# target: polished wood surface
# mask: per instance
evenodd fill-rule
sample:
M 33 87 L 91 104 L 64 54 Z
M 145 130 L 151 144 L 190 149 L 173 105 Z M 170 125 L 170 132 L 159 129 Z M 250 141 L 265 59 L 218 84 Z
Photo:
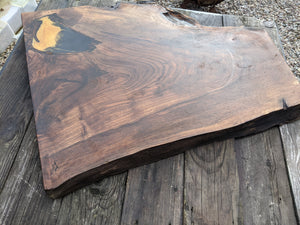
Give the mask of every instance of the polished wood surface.
M 4 69 L 0 73 L 0 179 L 0 221 L 4 224 L 36 225 L 47 224 L 102 224 L 106 225 L 141 224 L 189 224 L 187 223 L 214 225 L 218 223 L 226 225 L 233 224 L 297 224 L 296 216 L 299 211 L 299 204 L 293 204 L 293 200 L 297 201 L 297 180 L 300 176 L 292 164 L 283 162 L 285 158 L 298 158 L 294 154 L 295 150 L 299 152 L 299 146 L 295 142 L 290 151 L 286 147 L 285 140 L 293 142 L 300 138 L 300 122 L 296 121 L 288 124 L 288 132 L 279 132 L 278 127 L 248 137 L 222 141 L 190 149 L 176 156 L 147 165 L 132 169 L 127 172 L 101 180 L 55 200 L 49 198 L 43 188 L 42 173 L 39 156 L 29 87 L 23 38 L 20 38 Z M 264 26 L 264 24 L 253 18 L 215 14 L 186 10 L 179 11 L 190 15 L 202 24 L 209 26 Z M 70 1 L 42 0 L 38 10 L 66 7 L 88 4 L 98 6 L 103 3 L 109 4 L 113 1 L 92 0 L 88 1 L 68 0 Z M 266 28 L 275 43 L 279 40 L 277 28 Z M 163 209 L 158 211 L 158 204 Z
M 176 12 L 153 5 L 141 6 L 122 3 L 118 8 L 108 9 L 82 7 L 23 14 L 24 31 L 29 75 L 43 175 L 44 187 L 52 197 L 58 197 L 99 178 L 179 153 L 192 146 L 214 139 L 242 136 L 264 130 L 274 125 L 293 120 L 300 116 L 300 83 L 289 70 L 280 53 L 264 30 L 239 27 L 214 28 L 201 26 L 195 20 Z

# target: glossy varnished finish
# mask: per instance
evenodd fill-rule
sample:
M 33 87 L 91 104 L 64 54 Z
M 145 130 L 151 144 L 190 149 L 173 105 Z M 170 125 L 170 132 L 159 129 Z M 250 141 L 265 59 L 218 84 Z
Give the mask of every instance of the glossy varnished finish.
M 289 70 L 280 53 L 264 30 L 231 27 L 223 28 L 203 27 L 190 18 L 154 5 L 142 6 L 123 4 L 115 9 L 106 9 L 83 7 L 23 14 L 23 18 L 28 67 L 45 189 L 55 198 L 100 177 L 116 173 L 181 152 L 186 148 L 214 138 L 234 137 L 258 132 L 280 123 L 299 118 L 300 88 L 299 83 Z M 48 29 L 52 31 L 52 35 L 42 35 Z

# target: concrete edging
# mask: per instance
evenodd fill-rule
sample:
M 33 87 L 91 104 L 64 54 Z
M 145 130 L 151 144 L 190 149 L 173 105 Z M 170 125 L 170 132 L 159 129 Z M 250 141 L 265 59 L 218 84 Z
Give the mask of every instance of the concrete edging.
M 22 28 L 21 13 L 26 12 L 30 12 L 35 10 L 37 6 L 36 0 L 5 0 L 1 2 L 0 3 L 0 10 L 1 8 L 0 15 L 0 53 L 4 52 L 10 43 L 14 40 L 18 39 L 19 36 L 22 31 L 19 30 Z

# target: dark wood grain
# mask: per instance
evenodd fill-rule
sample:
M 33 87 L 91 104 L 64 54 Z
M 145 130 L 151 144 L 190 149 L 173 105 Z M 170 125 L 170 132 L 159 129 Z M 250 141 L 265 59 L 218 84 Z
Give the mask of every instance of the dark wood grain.
M 174 225 L 182 223 L 183 190 L 184 184 L 184 164 L 183 154 L 178 155 L 152 164 L 129 170 L 128 175 L 126 190 L 121 223 L 122 225 L 143 224 L 170 224 Z
M 42 190 L 42 185 L 41 169 L 39 163 L 38 152 L 36 140 L 35 126 L 33 122 L 28 126 L 30 115 L 32 108 L 28 103 L 28 109 L 24 108 L 22 97 L 25 93 L 29 97 L 28 92 L 24 91 L 18 81 L 22 81 L 19 76 L 13 75 L 13 71 L 18 71 L 19 74 L 27 74 L 25 66 L 24 47 L 17 46 L 15 56 L 11 57 L 10 66 L 6 66 L 1 75 L 0 80 L 5 73 L 6 78 L 0 81 L 1 89 L 6 91 L 1 92 L 1 103 L 6 106 L 1 110 L 14 113 L 13 119 L 8 124 L 16 124 L 16 129 L 12 130 L 12 135 L 21 139 L 14 138 L 20 144 L 15 144 L 14 148 L 10 148 L 10 151 L 15 151 L 16 156 L 10 159 L 10 163 L 9 170 L 0 170 L 6 174 L 4 179 L 0 172 L 0 177 L 4 180 L 3 184 L 5 187 L 0 190 L 0 212 L 1 224 L 28 224 L 32 225 L 49 224 L 62 224 L 70 218 L 69 214 L 73 215 L 72 220 L 73 224 L 121 224 L 115 222 L 120 219 L 120 215 L 122 199 L 122 193 L 125 189 L 124 181 L 126 174 L 115 177 L 111 177 L 103 181 L 103 184 L 97 183 L 75 192 L 65 198 L 53 200 L 47 197 Z M 45 9 L 72 6 L 83 3 L 88 3 L 88 1 L 42 0 L 41 9 Z M 245 139 L 241 139 L 239 145 L 243 142 L 249 146 L 243 150 L 259 154 L 262 149 L 260 141 L 252 140 L 250 144 L 249 138 L 256 138 L 252 136 Z M 297 128 L 293 124 L 293 128 L 289 128 L 287 140 L 297 140 Z M 252 165 L 253 161 L 247 163 L 243 162 L 242 167 L 251 166 L 252 174 L 259 174 L 261 166 Z M 271 162 L 268 167 L 270 171 L 278 172 L 283 170 L 282 165 L 280 170 L 277 170 L 277 162 Z M 262 208 L 262 216 L 270 215 L 274 211 L 274 207 Z M 12 143 L 10 138 L 3 140 L 0 144 L 1 151 Z M 293 217 L 290 213 L 294 211 L 290 203 L 285 204 L 287 198 L 281 204 L 290 210 L 286 215 Z M 257 195 L 261 205 L 267 205 L 271 198 L 260 198 L 258 191 Z M 150 182 L 148 183 L 152 188 L 147 188 L 147 184 L 144 188 L 151 192 L 160 188 Z M 195 193 L 202 187 L 189 185 L 189 192 Z M 1 125 L 6 122 L 6 117 L 11 113 L 5 113 L 0 115 L 1 119 Z M 150 174 L 154 165 L 138 168 L 143 171 L 148 170 Z M 4 154 L 0 155 L 1 164 L 6 162 L 6 157 L 9 151 Z M 203 164 L 199 163 L 200 167 L 194 167 L 194 174 L 200 173 Z M 151 201 L 147 207 L 150 215 L 152 210 L 156 210 L 156 205 L 151 206 Z M 223 207 L 214 205 L 208 213 L 209 216 L 214 212 L 217 207 L 221 208 Z M 121 201 L 115 201 L 114 194 L 110 194 L 108 190 L 113 190 Z M 260 156 L 255 156 L 257 164 L 265 165 L 264 161 L 257 160 Z M 171 205 L 165 205 L 164 208 L 168 211 L 174 207 Z M 244 195 L 249 195 L 250 189 L 243 189 Z M 295 143 L 294 150 L 288 152 L 292 155 L 298 148 Z M 174 170 L 170 166 L 164 173 L 169 173 Z M 134 196 L 131 192 L 133 189 L 126 191 L 127 195 Z M 89 1 L 96 4 L 100 4 L 105 1 Z M 273 142 L 272 136 L 278 132 L 272 132 L 269 141 Z M 246 21 L 238 17 L 231 17 L 235 20 Z M 206 146 L 192 150 L 197 151 L 207 148 Z M 265 178 L 262 183 L 268 184 L 270 180 Z M 213 181 L 214 173 L 211 173 L 209 180 Z M 289 188 L 286 184 L 285 191 L 280 193 L 289 192 Z M 17 109 L 15 114 L 15 107 L 23 107 L 22 111 Z M 218 151 L 213 149 L 213 145 L 209 145 L 213 153 Z M 198 220 L 194 220 L 194 224 L 202 224 Z M 276 157 L 275 161 L 282 160 L 282 157 Z M 205 13 L 205 20 L 211 22 Z M 201 189 L 206 192 L 210 191 L 210 186 L 206 190 Z M 216 146 L 226 145 L 219 142 Z M 287 209 L 274 212 L 282 213 Z M 23 86 L 29 88 L 26 81 Z M 9 102 L 18 102 L 15 104 L 6 104 Z M 168 158 L 168 164 L 174 163 Z M 280 173 L 272 177 L 281 177 Z M 105 198 L 107 193 L 112 198 Z M 206 166 L 214 164 L 206 162 Z M 106 208 L 109 204 L 114 208 Z M 299 177 L 296 172 L 294 179 Z M 253 212 L 251 208 L 244 209 Z M 216 192 L 223 192 L 219 188 Z M 196 154 L 201 155 L 201 152 L 195 152 Z M 24 117 L 27 119 L 20 123 Z M 4 210 L 4 205 L 9 208 Z M 251 22 L 246 26 L 252 26 Z M 277 32 L 274 32 L 276 36 L 278 40 Z M 225 155 L 225 159 L 231 157 Z M 249 175 L 249 183 L 252 178 Z M 254 186 L 256 188 L 261 184 L 258 184 Z M 194 202 L 198 200 L 196 195 Z M 283 145 L 286 139 L 283 138 Z M 194 183 L 199 184 L 200 180 Z M 217 200 L 217 203 L 224 203 Z M 9 105 L 14 107 L 9 109 Z M 164 164 L 164 168 L 169 167 Z M 38 192 L 33 192 L 33 190 L 38 190 Z M 252 191 L 252 196 L 256 193 Z M 214 202 L 214 198 L 209 199 Z M 173 210 L 183 210 L 181 208 Z M 223 220 L 221 224 L 226 224 Z M 214 185 L 216 188 L 221 186 Z M 6 90 L 5 87 L 11 87 Z M 13 60 L 17 58 L 21 60 Z M 288 137 L 292 134 L 292 138 Z M 274 139 L 278 141 L 278 137 Z M 3 130 L 9 131 L 10 129 Z M 214 181 L 218 184 L 217 180 Z M 283 175 L 285 181 L 285 175 Z
M 192 190 L 187 190 L 185 179 L 186 175 L 184 170 L 185 166 L 183 153 L 179 155 L 148 165 L 129 170 L 128 174 L 126 190 L 122 216 L 121 224 L 162 224 L 173 225 L 182 224 L 184 212 L 185 212 L 183 197 L 184 185 L 185 187 L 185 193 L 195 190 L 195 192 L 199 192 L 199 187 L 195 185 Z M 187 10 L 175 9 L 177 11 L 194 19 L 202 25 L 211 26 L 222 26 L 222 15 L 217 15 L 209 14 Z M 199 169 L 194 172 L 197 173 Z
M 23 14 L 30 81 L 43 171 L 44 185 L 52 197 L 60 196 L 84 184 L 100 177 L 115 173 L 172 155 L 182 150 L 181 146 L 194 145 L 217 137 L 245 135 L 263 130 L 280 123 L 296 119 L 299 115 L 299 82 L 293 76 L 266 32 L 258 29 L 201 27 L 197 22 L 179 13 L 163 9 L 157 6 L 122 5 L 116 9 L 100 9 L 87 7 Z M 81 40 L 88 40 L 87 46 L 78 47 L 78 40 L 74 38 L 67 44 L 70 36 L 77 37 Z M 53 31 L 52 35 L 43 36 L 43 31 L 49 29 Z
M 70 195 L 66 198 L 53 200 L 47 196 L 43 189 L 41 168 L 36 137 L 35 126 L 29 87 L 26 62 L 24 41 L 21 37 L 0 76 L 0 101 L 1 105 L 0 114 L 0 128 L 1 132 L 0 139 L 0 163 L 1 167 L 0 174 L 1 185 L 0 194 L 0 225 L 5 224 L 36 225 L 47 224 L 51 225 L 56 224 L 69 224 L 107 224 L 116 225 L 120 219 L 125 189 L 125 184 L 127 173 L 105 179 L 84 188 Z M 38 9 L 74 6 L 79 1 L 58 1 L 44 0 Z M 91 4 L 96 5 L 97 1 L 85 2 Z

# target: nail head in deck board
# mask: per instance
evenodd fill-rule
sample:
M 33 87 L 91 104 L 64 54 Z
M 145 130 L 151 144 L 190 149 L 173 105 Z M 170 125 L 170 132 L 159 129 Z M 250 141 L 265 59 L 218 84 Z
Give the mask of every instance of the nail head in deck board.
M 23 14 L 29 73 L 42 164 L 45 189 L 55 198 L 99 177 L 123 171 L 128 168 L 151 162 L 176 153 L 166 145 L 194 137 L 200 137 L 207 140 L 222 134 L 226 128 L 233 136 L 257 132 L 280 123 L 295 119 L 299 116 L 299 101 L 300 85 L 287 66 L 266 32 L 258 29 L 234 28 L 216 28 L 202 27 L 194 20 L 171 11 L 167 11 L 157 6 L 140 6 L 125 4 L 116 9 L 100 9 L 87 7 Z M 33 46 L 34 34 L 63 24 L 61 33 L 53 38 L 58 42 L 71 29 L 73 33 L 80 32 L 84 36 L 95 40 L 92 44 L 93 48 L 87 48 L 82 52 L 72 53 L 69 48 L 56 52 L 64 47 L 53 42 L 42 52 Z M 187 26 L 173 24 L 178 18 L 191 25 Z M 55 18 L 48 15 L 58 14 Z

